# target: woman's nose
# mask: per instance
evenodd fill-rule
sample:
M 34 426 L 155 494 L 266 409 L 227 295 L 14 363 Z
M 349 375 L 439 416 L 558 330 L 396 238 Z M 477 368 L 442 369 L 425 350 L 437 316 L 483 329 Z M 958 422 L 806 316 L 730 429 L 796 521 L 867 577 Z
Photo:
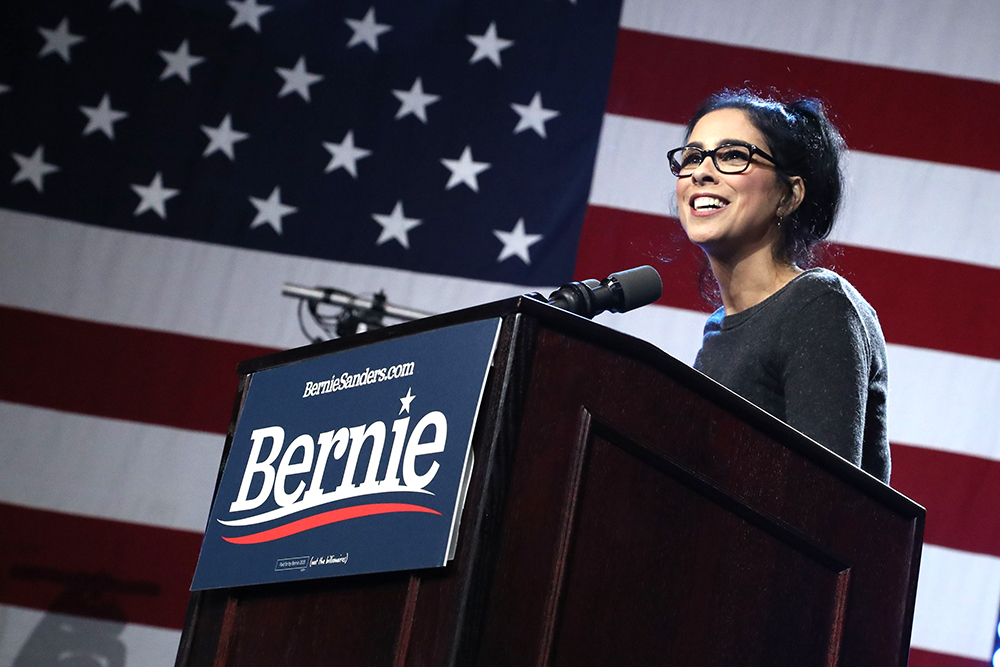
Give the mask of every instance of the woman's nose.
M 695 169 L 691 177 L 693 182 L 698 183 L 717 182 L 718 172 L 715 167 L 713 160 L 708 156 L 707 155 Z

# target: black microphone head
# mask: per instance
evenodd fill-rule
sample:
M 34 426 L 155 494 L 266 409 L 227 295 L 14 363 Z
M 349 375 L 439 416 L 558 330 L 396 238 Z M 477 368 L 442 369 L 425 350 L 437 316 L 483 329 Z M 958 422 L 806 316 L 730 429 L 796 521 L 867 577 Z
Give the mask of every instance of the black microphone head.
M 646 265 L 611 274 L 607 280 L 616 282 L 621 286 L 622 302 L 619 308 L 619 312 L 625 312 L 657 301 L 662 293 L 662 280 L 655 268 Z

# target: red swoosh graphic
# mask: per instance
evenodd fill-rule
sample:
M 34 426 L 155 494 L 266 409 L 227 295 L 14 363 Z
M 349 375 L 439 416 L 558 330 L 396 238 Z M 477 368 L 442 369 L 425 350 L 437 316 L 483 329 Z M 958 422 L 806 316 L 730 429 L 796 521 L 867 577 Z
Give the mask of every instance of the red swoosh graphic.
M 362 505 L 338 509 L 305 518 L 280 526 L 253 534 L 237 537 L 222 537 L 225 541 L 236 544 L 256 544 L 275 540 L 325 525 L 360 517 L 397 512 L 420 512 L 440 515 L 441 513 L 425 507 L 410 504 L 392 503 Z

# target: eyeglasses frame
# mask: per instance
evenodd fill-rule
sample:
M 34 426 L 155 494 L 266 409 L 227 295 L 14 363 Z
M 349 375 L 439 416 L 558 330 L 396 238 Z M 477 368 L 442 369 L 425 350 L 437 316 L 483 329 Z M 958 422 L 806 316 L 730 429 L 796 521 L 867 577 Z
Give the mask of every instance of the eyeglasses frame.
M 714 166 L 719 173 L 730 175 L 744 173 L 753 161 L 754 155 L 759 155 L 769 161 L 777 168 L 781 168 L 778 162 L 770 155 L 755 145 L 743 142 L 728 142 L 710 150 L 688 145 L 673 149 L 667 152 L 667 161 L 672 174 L 678 178 L 687 178 L 693 176 L 693 172 L 688 174 L 682 174 L 674 171 L 674 161 L 671 157 L 678 152 L 689 149 L 696 149 L 702 153 L 702 164 L 705 156 L 710 157 Z M 718 150 L 734 146 L 740 146 L 748 149 L 750 154 L 745 166 L 738 171 L 726 171 L 720 167 L 715 154 Z

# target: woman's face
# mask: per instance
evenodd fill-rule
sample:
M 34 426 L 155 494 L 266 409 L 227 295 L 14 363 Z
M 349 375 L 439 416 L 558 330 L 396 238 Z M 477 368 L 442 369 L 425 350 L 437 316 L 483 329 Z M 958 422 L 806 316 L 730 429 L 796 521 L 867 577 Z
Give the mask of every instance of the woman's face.
M 734 174 L 719 173 L 711 159 L 705 159 L 690 177 L 677 179 L 676 190 L 680 220 L 690 240 L 701 247 L 711 257 L 724 261 L 740 258 L 762 248 L 772 247 L 781 242 L 778 210 L 789 193 L 787 188 L 778 178 L 773 165 L 756 154 L 745 172 Z M 708 150 L 735 141 L 752 144 L 769 153 L 771 149 L 763 135 L 755 128 L 744 111 L 737 109 L 720 109 L 707 114 L 699 120 L 693 129 L 687 144 Z

